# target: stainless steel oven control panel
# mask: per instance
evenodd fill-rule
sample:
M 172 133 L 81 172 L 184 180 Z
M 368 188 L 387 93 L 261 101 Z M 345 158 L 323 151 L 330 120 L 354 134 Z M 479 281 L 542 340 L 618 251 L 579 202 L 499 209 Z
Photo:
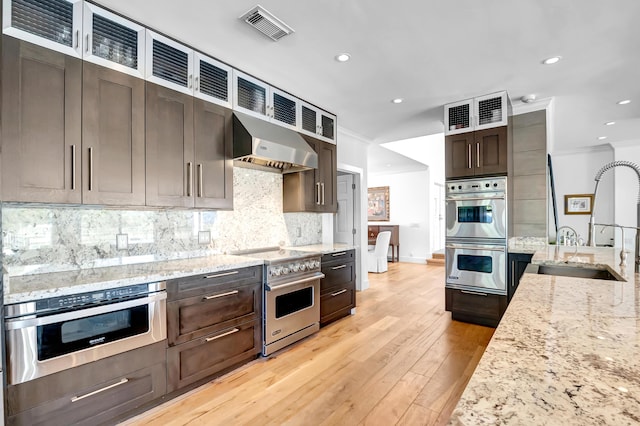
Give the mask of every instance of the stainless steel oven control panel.
M 506 177 L 493 177 L 484 179 L 480 178 L 475 178 L 471 180 L 465 180 L 447 181 L 446 186 L 446 194 L 449 195 L 460 193 L 475 193 L 498 192 L 506 192 Z

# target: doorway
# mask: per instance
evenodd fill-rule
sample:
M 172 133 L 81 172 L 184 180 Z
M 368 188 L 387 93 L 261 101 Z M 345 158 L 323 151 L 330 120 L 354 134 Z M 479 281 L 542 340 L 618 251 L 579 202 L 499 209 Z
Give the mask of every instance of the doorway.
M 339 243 L 343 243 L 351 245 L 356 245 L 356 237 L 357 231 L 355 225 L 355 212 L 356 186 L 354 182 L 354 175 L 350 173 L 338 172 L 337 181 L 337 200 L 338 206 L 337 213 L 334 217 L 334 242 Z

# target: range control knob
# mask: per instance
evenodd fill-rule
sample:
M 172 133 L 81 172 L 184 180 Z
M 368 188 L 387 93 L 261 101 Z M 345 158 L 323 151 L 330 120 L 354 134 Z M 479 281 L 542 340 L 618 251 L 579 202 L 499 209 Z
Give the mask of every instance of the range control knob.
M 292 263 L 290 266 L 291 271 L 294 272 L 298 272 L 300 267 L 298 263 Z
M 491 186 L 489 185 L 491 184 L 487 183 L 486 182 L 485 187 L 489 188 Z
M 314 266 L 315 268 L 319 268 L 320 266 L 320 262 L 319 260 L 315 260 L 314 262 Z
M 498 187 L 498 183 L 494 183 L 493 185 L 494 187 Z
M 288 266 L 283 266 L 282 269 L 282 275 L 286 275 L 289 274 L 290 271 Z
M 271 275 L 274 276 L 279 276 L 281 273 L 281 268 L 279 267 L 275 267 L 271 268 Z
M 303 261 L 300 265 L 300 271 L 305 271 L 307 267 L 307 264 L 304 262 Z

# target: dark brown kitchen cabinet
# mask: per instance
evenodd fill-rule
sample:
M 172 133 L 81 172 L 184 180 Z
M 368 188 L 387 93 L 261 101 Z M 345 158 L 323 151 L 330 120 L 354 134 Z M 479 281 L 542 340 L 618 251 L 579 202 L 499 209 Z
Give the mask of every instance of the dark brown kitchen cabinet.
M 83 203 L 128 206 L 143 206 L 145 202 L 145 84 L 144 80 L 101 66 L 85 62 L 83 66 L 82 150 L 83 165 L 82 170 Z
M 175 279 L 167 282 L 167 330 L 169 345 L 167 352 L 168 393 L 178 390 L 225 371 L 232 367 L 255 358 L 262 350 L 262 266 L 249 267 Z
M 146 100 L 146 204 L 152 206 L 199 207 L 226 209 L 232 209 L 232 115 L 231 110 L 153 83 L 147 83 Z
M 349 315 L 356 306 L 355 287 L 356 278 L 355 257 L 355 250 L 345 250 L 323 255 L 321 262 L 321 269 L 325 277 L 321 279 L 320 302 L 320 321 L 321 327 L 343 317 Z
M 81 158 L 82 61 L 78 59 L 7 36 L 2 36 L 2 196 L 4 201 L 62 203 L 80 203 L 82 199 L 80 170 Z
M 445 173 L 447 178 L 458 178 L 463 177 L 507 174 L 507 126 L 493 128 L 446 136 L 445 141 Z
M 308 171 L 284 174 L 283 179 L 283 212 L 308 212 L 335 213 L 337 209 L 337 168 L 336 145 L 331 143 L 321 141 L 308 135 L 301 135 L 318 155 L 318 168 Z
M 531 261 L 533 254 L 529 253 L 510 253 L 508 255 L 508 299 L 510 302 L 519 284 L 521 278 L 525 270 Z
M 508 301 L 506 295 L 498 295 L 479 292 L 445 288 L 445 310 L 452 312 L 452 319 L 455 320 L 493 327 L 497 326 L 507 307 Z
M 87 364 L 72 368 L 20 384 L 7 386 L 7 425 L 45 425 L 49 426 L 77 424 L 81 425 L 112 424 L 132 411 L 166 394 L 166 340 Z

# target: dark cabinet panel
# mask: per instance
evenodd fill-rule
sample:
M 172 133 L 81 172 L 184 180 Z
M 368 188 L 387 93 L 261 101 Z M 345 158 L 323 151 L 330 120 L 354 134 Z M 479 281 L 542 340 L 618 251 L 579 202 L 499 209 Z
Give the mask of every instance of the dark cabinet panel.
M 497 326 L 505 311 L 508 303 L 507 296 L 505 296 L 475 292 L 469 292 L 462 290 L 445 288 L 445 309 L 452 312 L 452 319 L 467 322 L 493 327 Z
M 198 99 L 194 99 L 195 168 L 195 207 L 222 209 L 233 209 L 233 137 L 232 110 Z
M 213 288 L 210 294 L 203 296 L 197 296 L 167 303 L 168 338 L 170 345 L 183 343 L 193 339 L 261 317 L 262 285 L 258 283 L 232 288 Z
M 506 126 L 502 126 L 483 130 L 446 136 L 445 141 L 445 174 L 447 178 L 455 178 L 475 176 L 498 175 L 507 174 L 508 167 L 507 163 L 508 135 Z
M 167 287 L 168 301 L 172 301 L 195 296 L 206 296 L 210 295 L 212 291 L 221 291 L 227 289 L 232 289 L 241 285 L 262 283 L 262 265 L 211 273 L 210 274 L 198 275 L 175 279 L 167 281 Z
M 335 213 L 337 209 L 337 166 L 336 145 L 322 141 L 307 135 L 301 135 L 318 155 L 318 168 L 313 170 L 284 174 L 283 179 L 283 212 L 316 212 Z
M 348 284 L 355 282 L 355 262 L 351 261 L 352 262 L 339 262 L 335 264 L 327 265 L 323 265 L 322 272 L 326 275 L 321 281 L 321 292 L 324 293 L 335 287 L 342 287 Z
M 508 258 L 508 299 L 511 300 L 516 291 L 523 273 L 531 261 L 533 254 L 517 253 L 509 253 Z
M 167 350 L 167 366 L 168 392 L 174 391 L 190 384 L 218 373 L 241 362 L 255 358 L 261 350 L 261 333 L 260 319 L 228 329 L 172 347 Z
M 85 62 L 83 73 L 82 139 L 83 143 L 83 203 L 88 204 L 126 205 L 145 205 L 145 82 L 138 78 L 90 63 Z
M 351 309 L 355 307 L 355 288 L 351 283 L 350 285 L 325 294 L 321 295 L 320 306 L 320 322 L 323 326 L 337 319 L 341 318 L 350 314 Z
M 166 340 L 158 343 L 101 360 L 59 372 L 17 385 L 10 385 L 7 389 L 7 403 L 8 425 L 65 425 L 74 424 L 91 425 L 109 423 L 131 410 L 166 394 Z
M 193 207 L 194 136 L 193 131 L 193 97 L 153 83 L 147 83 L 146 92 L 146 204 L 153 206 L 170 206 Z
M 346 250 L 323 255 L 321 263 L 321 269 L 325 277 L 321 279 L 320 314 L 320 324 L 323 326 L 350 314 L 352 309 L 356 307 L 356 290 L 355 250 Z
M 2 193 L 4 201 L 64 203 L 80 203 L 82 199 L 80 171 L 81 160 L 82 61 L 8 36 L 2 36 Z

